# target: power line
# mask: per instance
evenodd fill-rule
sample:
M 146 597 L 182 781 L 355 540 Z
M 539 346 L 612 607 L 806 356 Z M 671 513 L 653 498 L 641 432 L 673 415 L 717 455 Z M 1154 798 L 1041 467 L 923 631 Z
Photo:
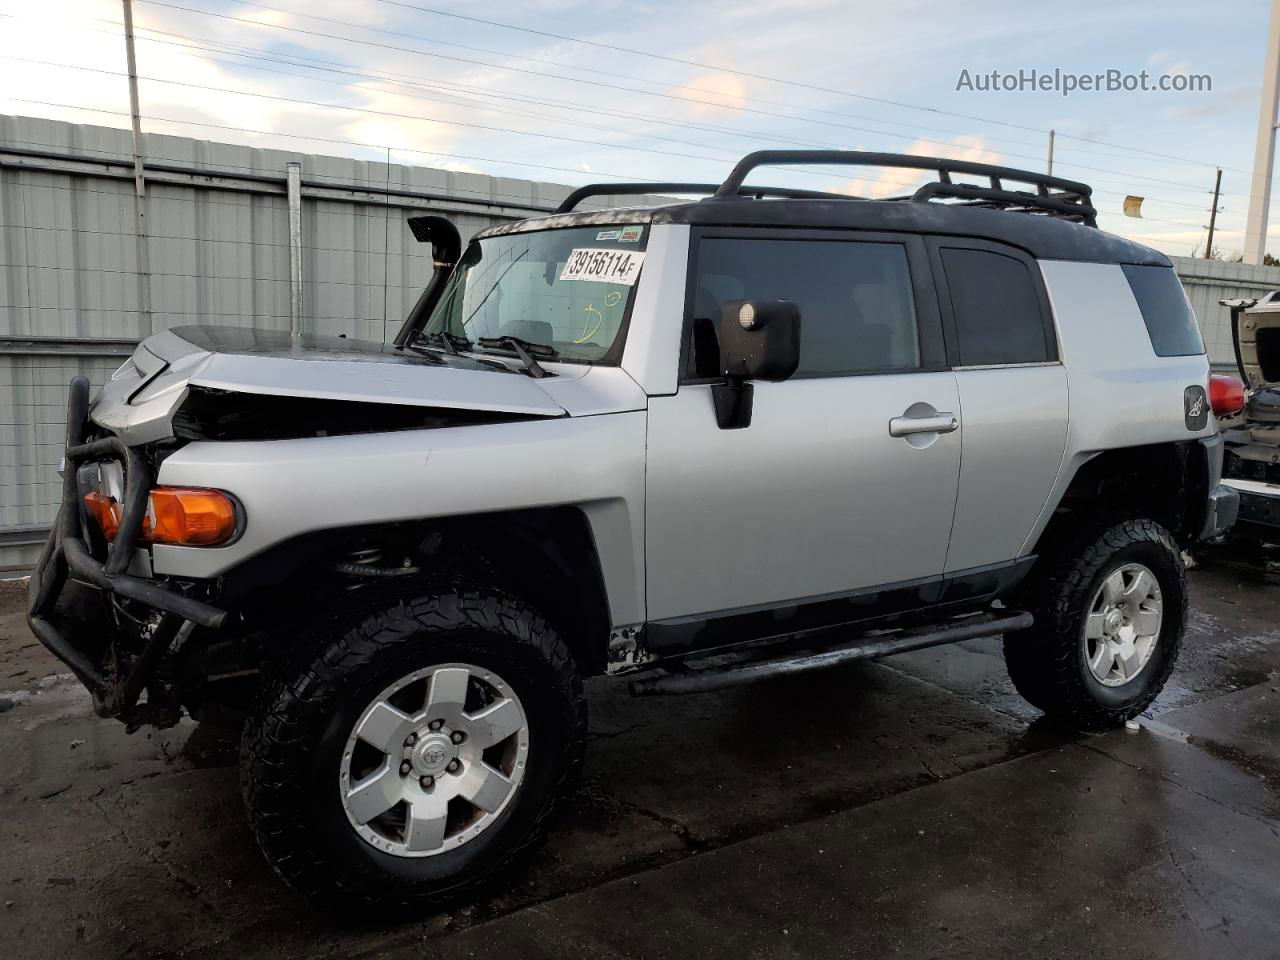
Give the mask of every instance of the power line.
M 152 115 L 148 119 L 158 122 L 200 127 L 326 143 L 333 143 L 373 150 L 388 149 L 387 145 L 374 145 L 355 141 L 276 131 L 261 130 L 230 125 L 205 123 Z M 584 171 L 577 168 L 531 164 L 481 156 L 452 154 L 392 145 L 389 149 L 421 155 L 480 161 L 502 165 L 506 164 L 565 172 L 581 175 Z M 67 109 L 75 109 L 117 116 L 128 116 L 124 112 L 84 107 L 79 105 L 23 98 L 9 98 L 15 101 Z M 611 178 L 643 181 L 650 178 L 639 178 L 633 175 L 590 170 L 591 175 Z M 1155 197 L 1147 197 L 1150 202 L 1190 207 L 1200 210 L 1199 206 Z M 231 164 L 220 164 L 224 168 L 237 168 L 257 173 L 261 172 L 260 168 Z M 371 185 L 380 185 L 382 181 L 347 177 L 342 179 L 352 182 L 362 182 Z M 474 191 L 460 188 L 453 188 L 456 192 L 473 193 L 489 198 L 488 191 Z M 1095 196 L 1100 195 L 1121 197 L 1123 193 L 1101 190 L 1095 192 Z M 1170 220 L 1161 220 L 1164 222 L 1189 226 L 1193 224 Z M 907 186 L 915 184 L 902 181 L 892 181 L 896 185 Z M 159 198 L 160 199 L 183 202 L 184 198 Z M 125 158 L 125 153 L 113 153 L 116 158 Z M 54 147 L 66 148 L 65 144 L 47 144 Z M 830 174 L 844 180 L 845 174 Z M 241 92 L 247 96 L 269 96 Z M 312 177 L 324 176 L 320 174 L 308 174 Z M 1146 219 L 1154 221 L 1160 218 L 1148 217 Z M 852 179 L 869 180 L 865 178 L 853 177 Z M 227 206 L 240 206 L 228 202 Z
M 885 131 L 814 119 L 738 106 L 665 92 L 653 91 L 516 67 L 509 65 L 452 56 L 396 45 L 250 19 L 154 0 L 136 0 L 138 2 L 177 10 L 198 15 L 232 21 L 253 27 L 277 30 L 367 46 L 528 75 L 695 104 L 716 109 L 733 109 L 741 112 L 850 130 L 856 132 L 895 136 L 903 136 Z M 309 14 L 298 14 L 359 29 L 376 30 L 359 24 L 327 18 L 316 18 Z M 795 111 L 796 105 L 783 102 L 744 98 L 749 101 L 775 104 Z M 916 138 L 950 147 L 955 146 L 951 142 Z M 398 36 L 407 36 L 396 31 L 378 31 Z M 903 125 L 873 118 L 866 118 L 875 122 Z M 243 5 L 279 10 L 254 3 Z M 838 113 L 832 113 L 836 116 L 857 116 Z
M 661 125 L 733 136 L 741 139 L 769 141 L 840 149 L 831 143 L 792 136 L 787 136 L 665 119 L 645 114 L 603 110 L 573 101 L 523 96 L 469 84 L 448 82 L 402 73 L 355 71 L 344 69 L 342 63 L 291 54 L 280 57 L 269 57 L 253 52 L 248 48 L 222 43 L 217 47 L 204 46 L 198 43 L 185 44 L 140 35 L 139 40 L 175 46 L 181 49 L 198 50 L 328 72 L 402 86 L 449 92 L 460 90 L 476 96 L 521 103 L 529 103 L 596 115 L 635 120 Z M 165 36 L 191 40 L 197 40 L 186 35 L 163 31 L 147 30 Z M 477 103 L 461 94 L 453 93 L 468 103 Z M 569 122 L 578 122 L 576 118 L 555 118 Z M 904 136 L 885 132 L 885 136 Z M 303 76 L 298 74 L 285 74 L 291 76 Z
M 750 132 L 743 132 L 709 126 L 666 121 L 642 115 L 599 110 L 564 101 L 551 101 L 485 92 L 482 88 L 469 88 L 482 91 L 477 95 L 495 99 L 536 104 L 625 119 L 637 119 L 662 125 L 671 125 L 688 129 L 725 134 L 748 140 L 764 139 L 794 145 L 799 138 L 786 138 Z M 576 117 L 571 118 L 506 109 L 494 106 L 445 89 L 455 100 L 381 90 L 380 92 L 404 98 L 457 105 L 473 105 L 492 111 L 524 117 L 533 117 L 621 134 L 625 136 L 634 136 L 635 132 L 605 125 L 587 123 Z M 321 66 L 253 54 L 241 53 L 185 44 L 173 44 L 179 48 L 205 50 L 216 53 L 223 52 L 233 56 L 284 64 L 305 69 L 318 70 L 400 86 L 427 89 L 436 88 L 361 72 Z M 336 85 L 346 90 L 352 87 L 339 81 L 326 80 L 295 73 L 222 60 L 217 57 L 209 57 L 213 61 L 285 76 Z M 729 159 L 736 159 L 740 153 L 711 145 L 650 134 L 654 138 L 681 145 L 714 150 L 724 154 Z M 825 173 L 802 167 L 796 169 L 811 173 L 843 180 L 851 179 L 872 182 L 869 178 Z M 907 180 L 889 180 L 883 181 L 904 187 L 913 186 L 918 182 L 918 178 Z M 818 141 L 798 141 L 837 150 L 834 145 Z M 160 43 L 170 42 L 141 36 L 139 39 Z M 433 122 L 449 124 L 454 121 L 437 120 Z M 196 39 L 170 33 L 183 39 Z M 900 136 L 886 133 L 887 136 Z
M 634 82 L 658 85 L 670 85 L 663 81 L 649 80 L 642 77 L 563 62 L 548 58 L 530 56 L 522 53 L 458 43 L 401 31 L 390 30 L 293 9 L 269 5 L 251 0 L 231 0 L 238 5 L 287 14 L 345 27 L 354 28 L 384 35 L 411 39 L 419 42 L 505 57 Z M 910 129 L 966 136 L 970 131 L 930 127 L 877 117 L 827 110 L 757 97 L 735 97 L 736 100 L 802 110 L 823 115 L 862 120 Z M 1098 145 L 1112 149 L 1121 150 L 1198 166 L 1219 166 L 1201 161 L 1111 143 L 1099 139 L 1060 133 L 1062 137 Z M 1033 142 L 983 134 L 984 140 L 994 143 L 1004 143 L 1033 148 L 1039 145 Z M 724 97 L 720 91 L 689 85 L 682 85 L 682 89 Z M 1106 157 L 1106 154 L 1077 150 L 1087 156 Z M 203 13 L 200 9 L 176 7 L 194 13 Z M 505 64 L 482 64 L 504 70 Z M 895 136 L 906 136 L 882 131 L 870 131 Z M 723 108 L 736 109 L 722 104 L 707 104 Z M 938 111 L 943 114 L 961 117 L 965 115 Z M 1248 172 L 1229 167 L 1223 167 L 1238 172 Z M 432 55 L 424 51 L 418 51 L 426 55 Z M 792 117 L 803 121 L 805 118 Z
M 187 35 L 147 28 L 138 28 L 147 32 L 194 42 L 182 43 L 145 36 L 136 39 L 186 50 L 197 50 L 327 72 L 395 85 L 447 92 L 467 103 L 496 109 L 459 94 L 454 90 L 465 90 L 482 97 L 513 102 L 530 103 L 597 115 L 636 120 L 666 126 L 716 133 L 754 141 L 765 140 L 792 145 L 798 144 L 839 149 L 836 144 L 792 136 L 784 137 L 753 131 L 738 131 L 723 127 L 669 120 L 648 115 L 602 110 L 571 101 L 526 97 L 467 84 L 452 83 L 405 74 L 360 72 L 344 69 L 341 63 L 291 54 L 287 58 L 265 56 L 240 46 L 215 40 L 218 46 L 208 46 Z M 209 59 L 249 69 L 264 69 L 220 59 Z M 562 122 L 582 123 L 578 118 L 547 117 Z M 310 80 L 303 75 L 284 71 L 267 71 Z M 884 131 L 865 131 L 883 135 L 907 138 L 903 135 Z M 108 31 L 80 28 L 86 32 L 105 33 Z M 118 21 L 95 18 L 103 22 L 119 25 Z M 449 103 L 457 102 L 419 97 Z
M 226 43 L 221 46 L 232 48 L 225 50 L 200 45 L 197 39 L 186 35 L 151 30 L 164 35 L 194 42 L 190 44 L 177 43 L 144 36 L 138 38 L 153 43 L 169 44 L 182 49 L 193 49 L 313 70 L 319 70 L 336 74 L 418 89 L 442 90 L 462 99 L 463 103 L 478 103 L 462 94 L 453 93 L 451 87 L 475 92 L 477 96 L 514 102 L 530 103 L 604 116 L 638 120 L 663 125 L 733 136 L 745 140 L 766 140 L 793 145 L 799 144 L 838 149 L 837 145 L 827 142 L 795 137 L 784 137 L 752 131 L 737 131 L 726 128 L 666 120 L 646 115 L 596 109 L 573 102 L 524 97 L 506 93 L 495 92 L 471 85 L 438 82 L 428 78 L 415 78 L 411 75 L 399 74 L 410 79 L 394 79 L 395 74 L 388 75 L 343 69 L 341 64 L 316 58 L 290 55 L 293 59 L 265 56 L 257 53 L 239 52 L 245 50 Z M 299 74 L 237 63 L 233 65 L 300 78 Z M 1161 200 L 1161 202 L 1197 210 L 1201 209 L 1201 204 L 1170 200 Z M 579 118 L 549 117 L 542 115 L 546 119 L 586 126 Z M 505 111 L 487 104 L 478 104 L 488 109 L 511 113 L 521 116 L 532 115 L 522 111 Z M 865 131 L 896 138 L 911 139 L 906 135 L 883 131 Z M 659 137 L 675 143 L 707 148 L 705 144 Z M 887 181 L 906 187 L 914 185 L 918 180 Z M 596 127 L 624 134 L 631 133 L 611 127 Z M 444 102 L 436 98 L 419 96 L 410 98 Z M 1017 154 L 1007 154 L 1022 159 L 1038 159 Z M 1118 176 L 1130 176 L 1123 171 L 1113 171 Z M 1110 181 L 1092 181 L 1104 185 Z M 1073 161 L 1065 160 L 1066 165 L 1073 165 Z M 411 96 L 406 94 L 392 93 L 397 96 Z M 213 57 L 216 62 L 226 62 Z M 949 146 L 940 141 L 932 141 Z
M 345 139 L 258 129 L 159 116 L 148 113 L 147 122 L 157 122 L 301 140 L 350 146 L 371 150 L 381 150 L 389 146 L 394 152 L 458 160 L 482 162 L 559 172 L 568 172 L 580 175 L 584 172 L 580 168 L 553 166 L 467 154 L 456 154 L 398 145 L 373 145 Z M 128 116 L 127 112 L 88 107 L 80 105 L 26 98 L 4 97 L 16 102 L 118 116 Z M 658 182 L 650 178 L 593 170 L 590 175 L 637 182 Z M 487 191 L 457 190 L 490 196 Z M 262 173 L 258 168 L 245 167 L 244 169 Z
M 654 81 L 632 75 L 561 63 L 547 58 L 531 57 L 512 52 L 445 41 L 406 32 L 384 29 L 350 21 L 246 0 L 231 0 L 238 5 L 287 14 L 330 24 L 429 44 L 485 53 L 633 82 L 660 85 L 661 81 Z M 496 69 L 526 73 L 537 76 L 686 101 L 721 109 L 740 109 L 721 102 L 672 95 L 661 92 L 624 87 L 555 74 L 527 70 L 506 64 L 452 57 L 421 50 L 392 46 L 395 50 Z M 744 103 L 757 103 L 837 117 L 861 120 L 935 133 L 938 129 L 875 117 L 797 105 L 791 102 L 754 97 L 734 97 Z M 189 13 L 232 20 L 250 25 L 307 33 L 329 39 L 361 43 L 369 43 L 346 36 L 336 36 L 278 24 L 273 24 L 155 0 L 136 0 L 141 3 L 167 7 Z M 728 95 L 706 88 L 684 85 L 681 89 L 708 94 L 725 99 Z M 1037 145 L 1027 141 L 993 137 L 986 137 L 991 141 L 1033 147 Z M 966 131 L 944 129 L 940 132 L 964 135 Z M 806 118 L 787 114 L 786 118 L 808 122 Z
M 244 204 L 231 201 L 220 201 L 207 198 L 166 196 L 158 195 L 153 198 L 158 203 L 214 204 L 240 210 L 246 209 Z M 40 184 L 35 188 L 57 190 L 78 195 L 88 193 L 100 195 L 123 201 L 127 199 L 127 195 L 123 193 L 97 190 L 83 186 Z M 157 236 L 156 239 L 189 240 L 206 243 L 249 243 L 283 248 L 281 244 L 237 239 L 231 240 L 214 238 L 164 237 Z M 1168 224 L 1179 227 L 1198 228 L 1200 224 L 1149 216 L 1143 218 L 1144 222 Z M 346 180 L 350 182 L 379 183 L 384 181 L 373 181 L 355 177 L 338 177 L 334 178 Z M 345 248 L 307 248 L 315 250 L 331 250 L 335 252 L 354 252 Z M 170 120 L 163 118 L 154 118 L 162 122 L 188 124 L 190 121 Z M 251 169 L 240 165 L 220 163 L 222 168 L 232 168 Z M 156 187 L 179 187 L 184 185 L 157 182 Z M 101 231 L 73 231 L 97 235 L 106 233 Z M 1225 233 L 1240 233 L 1239 229 L 1221 231 Z M 133 235 L 115 232 L 110 235 L 127 236 Z M 215 174 L 221 171 L 210 169 L 209 173 Z M 461 191 L 465 192 L 486 193 L 483 191 Z M 310 139 L 300 134 L 301 139 Z M 57 106 L 71 106 L 69 105 L 53 104 Z M 283 136 L 294 136 L 282 134 L 272 134 Z M 61 228 L 43 228 L 52 230 Z
M 386 115 L 401 117 L 407 117 L 402 114 L 394 114 L 384 111 L 371 111 L 339 104 L 331 104 L 280 97 L 270 95 L 195 84 L 186 84 L 176 81 L 170 81 L 152 77 L 147 79 L 157 82 L 193 87 L 209 90 L 215 92 L 223 92 L 236 95 L 265 98 L 325 107 L 371 113 L 380 113 Z M 198 126 L 207 126 L 225 129 L 233 129 L 265 135 L 296 136 L 289 134 L 280 134 L 274 131 L 255 131 L 242 128 L 211 124 L 192 124 Z M 301 139 L 313 140 L 319 142 L 338 142 L 356 146 L 371 148 L 371 145 L 363 144 L 352 141 L 336 141 L 331 138 L 314 137 L 303 135 L 296 135 Z M 26 61 L 39 63 L 62 68 L 89 70 L 102 73 L 113 73 L 113 71 L 99 70 L 92 68 L 82 67 L 78 65 L 60 64 L 43 61 Z M 461 155 L 444 154 L 432 151 L 417 150 L 413 148 L 394 148 L 429 156 L 452 156 L 457 157 Z M 1196 226 L 1186 222 L 1151 217 L 1144 219 L 1180 226 Z M 573 168 L 557 168 L 543 165 L 521 164 L 514 165 L 532 166 L 544 169 L 558 169 L 580 174 L 580 170 Z M 46 101 L 26 101 L 40 103 L 72 109 L 76 109 L 77 105 L 63 104 L 50 104 Z M 1154 201 L 1176 205 L 1193 206 L 1188 204 L 1181 204 L 1177 201 L 1167 200 L 1161 200 L 1157 198 L 1149 198 Z M 163 122 L 182 123 L 191 123 L 188 121 L 184 121 L 168 118 L 155 118 Z M 484 158 L 466 157 L 470 159 L 478 159 L 498 163 L 507 163 L 510 161 L 502 161 L 491 158 Z M 300 75 L 281 71 L 268 71 L 282 74 L 288 76 L 294 76 L 303 79 Z M 537 136 L 526 131 L 502 131 Z M 602 176 L 621 177 L 626 175 L 601 173 Z M 305 69 L 310 69 L 304 64 L 296 64 L 288 63 L 292 66 L 301 66 Z M 717 158 L 702 157 L 697 159 L 713 160 Z M 502 130 L 502 128 L 481 127 L 484 129 L 495 129 Z M 445 123 L 447 124 L 451 122 L 435 120 L 434 122 Z M 479 126 L 472 124 L 458 124 L 466 126 Z M 646 151 L 649 152 L 666 153 L 666 151 Z M 842 175 L 831 174 L 840 178 L 845 179 Z M 584 142 L 574 138 L 572 142 Z M 99 111 L 111 114 L 114 111 Z M 418 119 L 415 115 L 408 119 Z M 24 58 L 8 58 L 21 60 Z M 867 179 L 854 177 L 853 179 Z M 400 96 L 407 96 L 400 94 L 394 94 Z M 241 55 L 232 53 L 233 56 Z M 899 182 L 905 186 L 905 182 Z M 557 138 L 561 139 L 571 139 L 569 138 Z M 181 44 L 177 46 L 187 46 Z
M 744 107 L 730 107 L 725 104 L 667 93 L 651 91 L 554 74 L 545 73 L 512 66 L 443 55 L 401 46 L 283 25 L 270 23 L 177 5 L 159 0 L 137 0 L 140 2 L 209 17 L 233 21 L 254 27 L 286 31 L 317 37 L 430 57 L 554 79 L 674 100 L 694 103 L 719 109 L 731 109 L 793 121 L 799 121 L 850 130 L 856 132 L 907 138 L 902 135 L 885 131 L 795 116 L 794 114 L 781 114 Z M 1183 182 L 1095 167 L 1066 160 L 1066 164 L 1083 170 L 1089 170 L 1199 191 L 1199 187 Z M 915 138 L 923 142 L 933 143 L 950 148 L 954 148 L 955 143 L 927 138 Z M 376 29 L 345 21 L 331 21 L 362 29 Z M 1042 158 L 1015 154 L 1008 155 L 1038 161 Z M 249 6 L 264 7 L 260 4 L 249 3 Z M 962 113 L 954 116 L 965 117 Z
M 553 140 L 597 147 L 606 146 L 592 140 L 507 128 L 456 120 L 442 120 L 435 118 L 312 100 L 239 90 L 138 74 L 138 80 L 178 87 L 232 95 L 363 114 L 453 126 Z M 74 64 L 61 63 L 1 54 L 0 59 L 116 76 L 125 76 L 123 72 Z M 632 149 L 662 155 L 721 163 L 723 158 L 672 152 L 650 148 L 637 147 Z
M 363 112 L 379 112 L 377 111 L 366 111 L 361 108 L 350 107 L 345 105 L 319 103 L 314 101 L 289 100 L 291 98 L 280 98 L 265 94 L 261 94 L 244 91 L 231 90 L 226 88 L 208 87 L 200 88 L 218 92 L 226 92 L 238 95 L 269 98 L 322 106 L 331 106 L 339 109 L 356 110 Z M 318 67 L 312 67 L 306 64 L 296 64 L 289 61 L 283 61 L 276 58 L 265 58 L 250 54 L 241 54 L 232 52 L 230 56 L 244 56 L 254 59 L 265 59 L 274 62 L 280 62 L 290 66 L 298 66 L 304 69 L 326 69 Z M 1189 204 L 1179 201 L 1151 197 L 1150 199 L 1155 202 L 1178 206 L 1183 206 L 1197 210 L 1201 207 L 1196 204 Z M 875 182 L 863 177 L 850 177 L 846 174 L 824 174 L 818 171 L 808 171 L 816 175 L 824 175 L 843 180 L 848 179 L 861 180 L 867 182 Z M 45 61 L 32 61 L 56 67 L 64 67 L 70 69 L 95 70 L 97 68 L 90 68 L 77 65 L 58 64 Z M 338 70 L 333 72 L 337 72 L 347 75 L 372 79 L 383 81 L 383 78 L 351 71 Z M 914 185 L 915 181 L 894 180 L 886 177 L 882 182 L 905 187 Z M 250 69 L 258 69 L 287 76 L 296 77 L 300 79 L 308 79 L 298 74 L 282 71 L 271 70 L 267 68 L 250 67 Z M 526 165 L 547 169 L 553 169 L 571 172 L 577 174 L 582 171 L 574 168 L 561 168 L 544 165 Z M 333 141 L 355 146 L 372 148 L 373 146 L 352 141 Z M 266 135 L 273 133 L 273 131 L 251 131 L 244 128 L 226 127 L 228 129 L 235 129 Z M 436 153 L 429 151 L 417 151 L 425 155 L 453 156 L 457 157 L 462 155 L 455 155 Z M 705 148 L 703 144 L 691 144 L 687 141 L 674 140 L 673 138 L 664 138 L 677 143 L 682 143 Z M 438 99 L 434 98 L 413 97 L 406 94 L 393 93 L 393 95 L 408 97 L 412 99 Z M 168 81 L 157 78 L 144 78 L 163 83 L 179 83 L 176 81 Z M 173 44 L 181 49 L 192 49 L 190 44 Z M 509 161 L 500 161 L 493 158 L 475 158 L 493 162 L 504 163 Z M 312 139 L 322 142 L 331 138 L 303 137 L 307 139 Z M 611 130 L 615 132 L 626 133 L 626 131 L 618 131 L 614 128 L 601 126 L 600 129 Z M 72 109 L 73 105 L 62 104 L 49 104 Z M 176 36 L 182 39 L 195 39 L 176 34 L 166 34 L 172 36 Z M 613 177 L 622 177 L 626 175 L 612 174 L 601 174 Z M 435 122 L 448 124 L 452 121 L 434 120 Z M 703 157 L 698 159 L 715 160 L 718 158 Z M 546 119 L 560 120 L 563 118 L 547 117 Z M 530 136 L 526 131 L 510 131 L 517 133 L 525 133 Z M 491 106 L 485 105 L 487 109 L 499 109 Z M 167 122 L 184 122 L 171 119 Z M 596 111 L 602 113 L 609 114 L 609 111 Z M 391 114 L 400 117 L 406 116 L 401 114 Z M 209 49 L 197 46 L 194 49 Z M 740 134 L 740 136 L 749 137 L 749 134 Z M 40 103 L 48 103 L 43 101 L 29 101 Z M 666 153 L 666 151 L 649 151 L 654 152 Z M 502 130 L 504 128 L 485 128 Z M 403 147 L 395 149 L 412 149 Z M 112 71 L 96 71 L 110 73 Z M 335 81 L 323 81 L 319 81 L 335 83 Z M 158 40 L 153 42 L 166 43 Z M 145 37 L 141 39 L 152 40 Z M 248 66 L 241 64 L 236 64 L 240 66 Z M 208 125 L 217 127 L 220 125 Z M 696 126 L 695 129 L 703 129 Z M 1098 191 L 1105 194 L 1105 191 Z M 112 111 L 102 111 L 110 113 Z M 395 83 L 397 81 L 389 81 Z M 164 120 L 165 118 L 157 118 Z
M 839 89 L 671 56 L 638 49 L 588 40 L 574 36 L 524 27 L 504 22 L 419 5 L 398 0 L 377 0 L 377 2 L 422 13 L 497 27 L 505 29 L 649 58 L 804 89 L 914 110 L 1040 133 L 1049 132 L 1043 128 L 861 94 Z M 1099 139 L 1060 134 L 1060 136 L 1115 148 L 1129 150 L 1167 159 L 1198 164 L 1202 162 L 1110 143 Z
M 533 131 L 528 131 L 458 120 L 445 120 L 437 118 L 313 100 L 240 90 L 149 76 L 138 74 L 139 80 L 184 88 L 281 102 L 386 117 L 530 137 L 543 140 L 555 140 L 594 147 L 610 147 L 595 140 Z M 0 59 L 123 77 L 122 72 L 75 64 L 68 64 L 0 54 Z M 725 158 L 656 149 L 651 147 L 631 146 L 628 150 L 717 163 L 726 163 Z M 794 168 L 799 172 L 845 181 L 854 180 L 876 183 L 875 179 L 842 173 L 835 173 L 805 168 Z M 897 186 L 909 186 L 916 182 L 888 180 L 882 181 Z

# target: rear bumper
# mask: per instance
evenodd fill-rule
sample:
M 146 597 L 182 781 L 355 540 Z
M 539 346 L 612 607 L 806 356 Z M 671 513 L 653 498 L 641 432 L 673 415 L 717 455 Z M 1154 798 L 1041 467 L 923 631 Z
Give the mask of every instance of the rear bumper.
M 1200 441 L 1205 450 L 1208 473 L 1207 486 L 1208 491 L 1203 522 L 1198 539 L 1205 540 L 1220 536 L 1230 530 L 1236 521 L 1240 507 L 1240 495 L 1234 488 L 1223 482 L 1224 440 L 1220 433 Z
M 28 621 L 37 638 L 73 671 L 92 694 L 98 715 L 129 719 L 143 690 L 175 638 L 187 624 L 211 628 L 222 626 L 226 612 L 182 593 L 176 587 L 126 573 L 141 531 L 154 476 L 152 466 L 138 451 L 114 437 L 83 443 L 88 421 L 88 381 L 77 376 L 70 384 L 62 504 L 28 587 Z M 78 467 L 86 463 L 115 459 L 123 464 L 125 479 L 124 507 L 120 529 L 101 562 L 89 550 L 84 534 L 80 493 L 77 483 Z M 115 650 L 112 622 L 88 622 L 85 615 L 107 609 L 118 600 L 129 600 L 137 611 L 159 613 L 159 619 L 140 637 L 138 650 Z M 86 597 L 106 602 L 86 603 Z
M 1224 482 L 1237 492 L 1239 497 L 1239 523 L 1280 531 L 1280 485 L 1258 481 L 1235 479 L 1229 479 Z
M 1241 498 L 1238 492 L 1227 484 L 1219 484 L 1209 495 L 1206 510 L 1205 523 L 1199 539 L 1211 539 L 1226 533 L 1236 524 L 1241 507 Z

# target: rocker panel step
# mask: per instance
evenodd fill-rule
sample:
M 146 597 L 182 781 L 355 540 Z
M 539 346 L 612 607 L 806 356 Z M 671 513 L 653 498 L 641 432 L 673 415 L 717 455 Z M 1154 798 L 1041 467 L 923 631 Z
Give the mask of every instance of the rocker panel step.
M 632 681 L 629 688 L 633 697 L 704 692 L 757 682 L 774 677 L 824 669 L 852 661 L 872 659 L 982 637 L 1026 629 L 1034 623 L 1033 614 L 1023 611 L 1008 611 L 998 615 L 986 614 L 941 626 L 935 625 L 907 630 L 890 635 L 859 639 L 851 643 L 819 652 L 760 661 L 700 669 Z

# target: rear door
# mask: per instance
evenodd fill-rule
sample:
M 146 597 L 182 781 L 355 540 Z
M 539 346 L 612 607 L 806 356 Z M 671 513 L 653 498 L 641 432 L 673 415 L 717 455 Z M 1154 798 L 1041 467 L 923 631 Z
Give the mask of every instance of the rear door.
M 693 232 L 682 379 L 675 394 L 650 399 L 646 504 L 649 643 L 656 650 L 729 642 L 875 615 L 894 602 L 914 607 L 943 572 L 959 476 L 961 431 L 956 380 L 946 366 L 940 323 L 923 241 L 916 237 L 829 231 L 704 230 Z M 718 330 L 721 304 L 738 299 L 790 299 L 801 311 L 801 360 L 798 372 L 784 383 L 755 382 L 752 422 L 746 429 L 721 430 L 716 423 L 710 386 L 718 368 Z M 918 419 L 954 414 L 943 430 L 917 431 Z
M 1231 313 L 1233 340 L 1237 362 L 1242 377 L 1252 392 L 1280 387 L 1280 296 L 1272 293 L 1247 310 L 1232 309 Z M 1146 318 L 1148 310 L 1139 296 L 1139 302 Z
M 928 243 L 943 321 L 948 353 L 958 385 L 960 409 L 964 424 L 963 455 L 955 520 L 946 567 L 949 577 L 967 574 L 1015 561 L 1039 517 L 1061 467 L 1067 435 L 1067 379 L 1038 262 L 1019 249 L 993 242 L 935 237 Z

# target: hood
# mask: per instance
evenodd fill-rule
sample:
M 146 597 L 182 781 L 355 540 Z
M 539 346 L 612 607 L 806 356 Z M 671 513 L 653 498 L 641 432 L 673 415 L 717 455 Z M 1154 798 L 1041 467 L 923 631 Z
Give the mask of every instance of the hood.
M 1280 386 L 1280 291 L 1274 291 L 1258 301 L 1221 301 L 1230 308 L 1233 327 L 1233 337 L 1238 365 L 1242 376 L 1250 392 Z
M 499 364 L 445 355 L 439 361 L 378 343 L 309 334 L 296 337 L 286 332 L 213 326 L 168 329 L 145 340 L 104 386 L 91 407 L 91 419 L 135 445 L 173 437 L 173 418 L 193 389 L 206 396 L 229 393 L 293 399 L 290 409 L 307 400 L 371 404 L 465 412 L 473 416 L 512 415 L 526 417 L 559 417 L 568 411 L 533 379 Z

